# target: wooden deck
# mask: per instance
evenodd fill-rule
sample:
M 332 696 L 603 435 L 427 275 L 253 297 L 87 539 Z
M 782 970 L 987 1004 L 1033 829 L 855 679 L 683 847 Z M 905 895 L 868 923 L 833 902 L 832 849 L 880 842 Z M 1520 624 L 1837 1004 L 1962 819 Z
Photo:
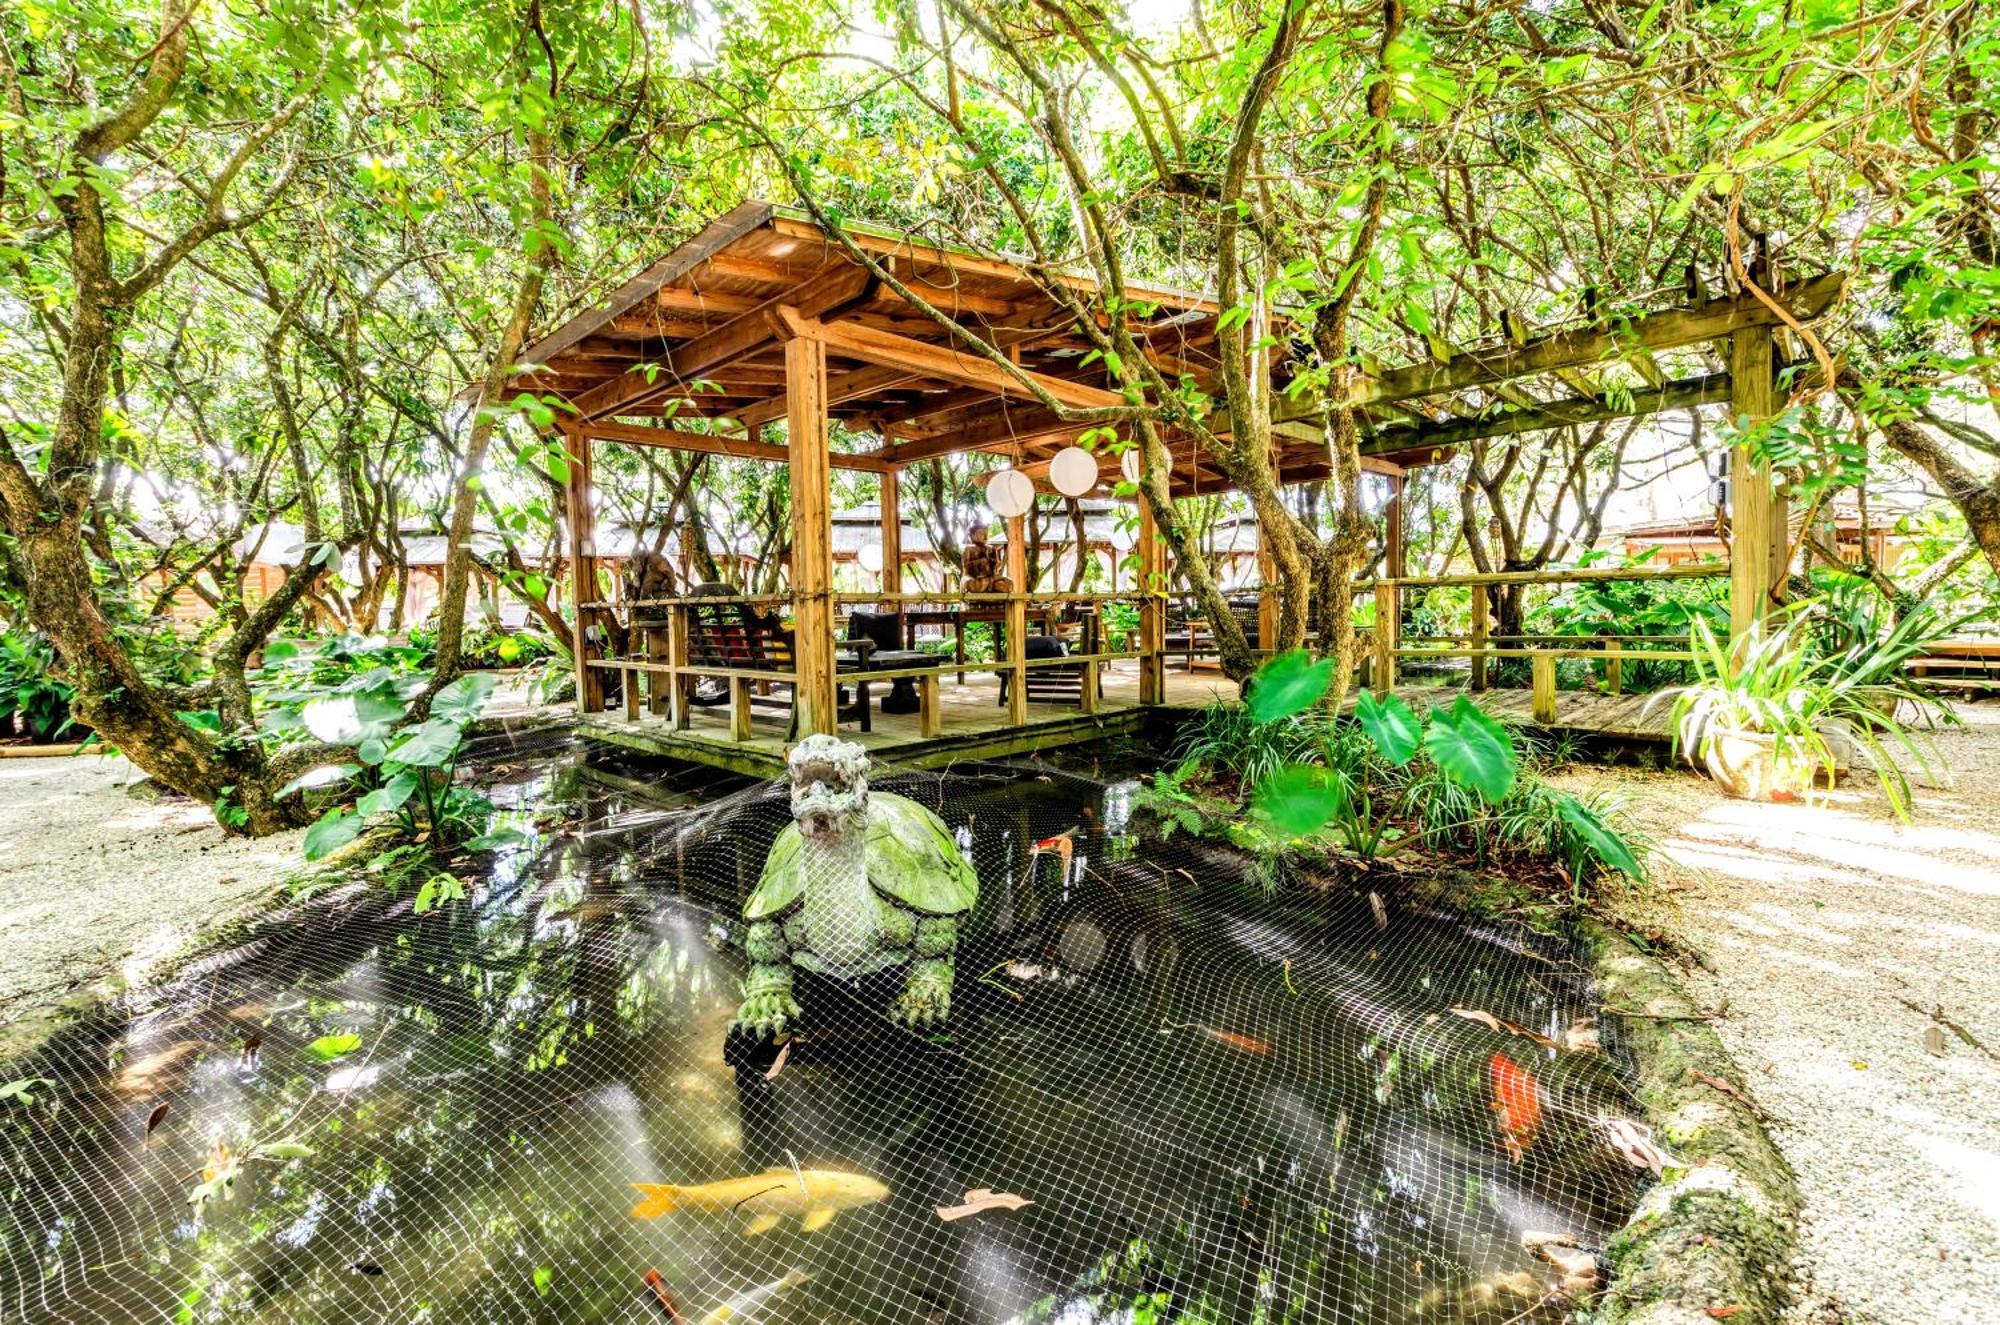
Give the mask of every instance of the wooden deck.
M 919 735 L 917 715 L 874 714 L 870 733 L 844 723 L 839 735 L 861 743 L 881 760 L 909 767 L 936 767 L 960 760 L 1008 757 L 1135 733 L 1141 721 L 1136 663 L 1107 664 L 1100 710 L 1087 716 L 1066 705 L 1031 702 L 1026 726 L 1009 727 L 1006 707 L 999 702 L 998 680 L 989 672 L 968 671 L 965 684 L 941 684 L 942 734 L 928 740 Z M 689 731 L 675 731 L 664 717 L 644 716 L 632 721 L 615 712 L 580 717 L 579 729 L 597 739 L 641 752 L 725 769 L 758 778 L 782 775 L 788 722 L 782 713 L 758 713 L 748 742 L 729 739 L 726 708 L 695 708 Z M 1608 696 L 1582 691 L 1559 693 L 1553 733 L 1663 744 L 1668 740 L 1669 701 L 1648 704 L 1648 696 Z M 1166 709 L 1186 712 L 1235 695 L 1235 686 L 1216 671 L 1170 669 L 1166 674 Z M 1487 712 L 1531 727 L 1531 692 L 1525 689 L 1493 689 L 1473 696 Z M 1445 685 L 1404 685 L 1397 693 L 1414 705 L 1448 702 L 1458 691 Z

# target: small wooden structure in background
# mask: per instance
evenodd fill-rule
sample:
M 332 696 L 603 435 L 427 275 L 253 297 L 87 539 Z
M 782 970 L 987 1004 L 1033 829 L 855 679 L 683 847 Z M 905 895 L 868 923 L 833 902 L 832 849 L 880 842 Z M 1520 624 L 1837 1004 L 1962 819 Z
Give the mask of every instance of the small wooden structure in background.
M 837 610 L 831 566 L 830 471 L 842 467 L 880 477 L 884 564 L 900 564 L 899 473 L 910 463 L 973 450 L 1003 453 L 1040 481 L 1052 456 L 1086 428 L 1041 404 L 999 360 L 1005 360 L 1065 406 L 1094 407 L 1123 402 L 1051 287 L 1095 295 L 1091 281 L 864 225 L 848 225 L 846 238 L 879 261 L 894 283 L 856 262 L 839 241 L 799 211 L 756 201 L 738 207 L 522 353 L 535 368 L 515 385 L 564 397 L 572 408 L 560 424 L 570 456 L 569 511 L 580 707 L 601 711 L 608 672 L 624 672 L 627 715 L 637 718 L 639 677 L 661 677 L 674 729 L 687 731 L 686 691 L 705 670 L 688 661 L 684 637 L 650 656 L 600 657 L 593 623 L 610 609 L 598 600 L 590 493 L 595 442 L 653 446 L 781 463 L 789 467 L 794 521 L 789 599 L 797 646 L 784 682 L 794 686 L 797 734 L 835 728 Z M 1367 467 L 1394 481 L 1387 574 L 1378 581 L 1374 684 L 1393 686 L 1402 572 L 1400 481 L 1406 467 L 1438 462 L 1467 440 L 1727 401 L 1738 416 L 1761 418 L 1776 408 L 1776 312 L 1747 294 L 1528 334 L 1517 317 L 1505 343 L 1458 349 L 1438 361 L 1370 371 L 1355 389 Z M 1785 520 L 1766 471 L 1740 446 L 1732 468 L 1732 623 L 1740 632 L 1759 616 L 1783 578 Z M 1132 286 L 1131 331 L 1170 379 L 1187 376 L 1219 396 L 1215 302 L 1188 292 Z M 1131 649 L 1066 659 L 1092 675 L 1113 664 L 1136 663 L 1138 706 L 1167 699 L 1162 663 L 1167 568 L 1150 509 L 1139 503 L 1139 627 Z M 1283 398 L 1274 418 L 1274 460 L 1283 483 L 1321 479 L 1331 472 L 1313 398 Z M 1024 638 L 1030 604 L 1066 596 L 1029 594 L 1022 585 L 1024 530 L 1009 520 L 1006 544 L 1016 592 L 995 598 L 1007 627 L 1008 725 L 1027 726 Z M 1170 489 L 1177 496 L 1227 490 L 1230 484 L 1190 437 L 1173 435 Z M 1709 342 L 1724 348 L 1725 370 L 1670 381 L 1656 355 Z M 1822 313 L 1840 293 L 1840 278 L 1823 275 L 1778 296 L 1800 322 Z M 938 681 L 960 667 L 904 668 L 927 698 L 918 739 L 938 740 Z M 1592 370 L 1622 360 L 1647 384 L 1632 391 L 1607 391 Z M 836 451 L 829 445 L 829 419 L 880 439 L 866 451 Z M 1478 585 L 1471 647 L 1477 683 L 1489 655 Z M 957 322 L 977 346 L 942 325 L 893 288 L 898 283 Z M 911 597 L 897 584 L 851 600 L 896 608 Z M 1522 379 L 1554 377 L 1565 394 L 1548 400 L 1527 393 Z M 1106 453 L 1100 476 L 1108 492 L 1118 461 Z M 765 434 L 782 419 L 783 445 Z M 754 678 L 723 676 L 737 690 Z

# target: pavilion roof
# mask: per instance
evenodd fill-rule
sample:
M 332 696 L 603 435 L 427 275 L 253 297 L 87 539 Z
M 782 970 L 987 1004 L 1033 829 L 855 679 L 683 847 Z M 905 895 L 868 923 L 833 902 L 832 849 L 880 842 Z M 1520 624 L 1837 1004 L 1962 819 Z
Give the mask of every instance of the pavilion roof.
M 878 449 L 833 455 L 835 467 L 881 470 L 956 452 L 999 451 L 1040 478 L 1048 459 L 1081 432 L 864 267 L 805 212 L 764 201 L 745 202 L 525 349 L 519 386 L 564 397 L 592 437 L 779 460 L 785 452 L 762 441 L 763 426 L 786 417 L 784 344 L 807 334 L 827 347 L 829 415 L 885 439 Z M 1697 286 L 1676 307 L 1531 331 L 1513 317 L 1498 345 L 1453 346 L 1431 338 L 1428 360 L 1393 368 L 1369 362 L 1355 392 L 1370 467 L 1390 469 L 1435 461 L 1468 439 L 1725 400 L 1729 379 L 1703 362 L 1707 343 L 1737 327 L 1776 322 L 1772 312 L 1744 295 L 1711 299 Z M 1052 396 L 1073 407 L 1119 403 L 1106 369 L 1053 291 L 1095 292 L 1088 275 L 966 249 L 879 226 L 842 225 L 851 242 L 880 260 L 901 284 L 1037 377 Z M 1215 302 L 1200 294 L 1131 282 L 1133 334 L 1170 379 L 1190 377 L 1219 398 Z M 1278 401 L 1275 441 L 1284 482 L 1322 478 L 1328 471 L 1326 448 L 1309 398 Z M 1190 437 L 1170 437 L 1176 495 L 1231 487 Z M 1817 316 L 1839 291 L 1839 277 L 1800 282 L 1788 300 L 1799 317 Z M 1643 385 L 1607 389 L 1604 367 L 1626 363 Z M 1108 455 L 1100 468 L 1106 483 L 1116 476 Z

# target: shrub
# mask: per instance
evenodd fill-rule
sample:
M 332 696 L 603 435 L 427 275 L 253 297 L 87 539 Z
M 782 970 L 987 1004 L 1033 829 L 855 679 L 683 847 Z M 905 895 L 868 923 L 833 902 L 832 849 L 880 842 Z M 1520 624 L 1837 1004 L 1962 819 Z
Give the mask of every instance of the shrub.
M 53 742 L 73 726 L 71 707 L 75 688 L 54 675 L 59 662 L 53 645 L 41 634 L 15 629 L 0 633 L 0 725 L 0 731 L 9 726 L 36 743 Z

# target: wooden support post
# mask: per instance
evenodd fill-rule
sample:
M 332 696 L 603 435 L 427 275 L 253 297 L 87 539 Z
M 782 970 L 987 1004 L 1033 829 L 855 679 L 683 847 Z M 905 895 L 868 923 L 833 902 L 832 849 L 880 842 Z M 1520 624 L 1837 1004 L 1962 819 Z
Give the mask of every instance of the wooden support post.
M 589 496 L 593 444 L 574 429 L 564 428 L 562 432 L 569 459 L 566 489 L 573 618 L 572 625 L 572 648 L 578 710 L 587 713 L 602 709 L 603 689 L 601 672 L 590 666 L 592 655 L 590 628 L 594 613 L 584 605 L 597 599 L 597 582 L 593 516 Z
M 1390 578 L 1402 579 L 1406 573 L 1406 537 L 1404 511 L 1405 476 L 1399 473 L 1387 477 L 1392 489 L 1385 511 L 1385 570 Z
M 1255 647 L 1261 651 L 1275 650 L 1278 636 L 1279 605 L 1276 584 L 1278 577 L 1277 563 L 1269 548 L 1263 526 L 1260 521 L 1257 525 L 1257 562 L 1260 587 L 1258 597 L 1258 639 Z
M 1534 719 L 1539 723 L 1550 724 L 1554 722 L 1556 714 L 1556 657 L 1549 653 L 1536 653 L 1531 660 L 1532 686 L 1532 710 Z
M 1605 693 L 1614 695 L 1622 692 L 1622 658 L 1617 656 L 1622 650 L 1622 642 L 1615 641 L 1606 641 L 1605 648 L 1612 655 L 1605 660 Z
M 1025 725 L 1027 718 L 1025 651 L 1027 594 L 1025 545 L 1026 524 L 1024 515 L 1006 519 L 1007 552 L 1006 557 L 1007 575 L 1015 587 L 1006 604 L 1006 661 L 1009 667 L 1008 719 L 1011 726 L 1018 727 Z
M 939 678 L 934 674 L 916 677 L 919 705 L 919 724 L 920 734 L 923 739 L 933 739 L 941 734 L 941 717 L 939 701 Z
M 618 669 L 618 674 L 620 678 L 624 712 L 626 719 L 631 722 L 637 722 L 641 713 L 640 683 L 643 674 L 639 669 L 628 667 Z
M 1732 645 L 1747 635 L 1768 610 L 1773 583 L 1782 583 L 1773 564 L 1783 556 L 1773 548 L 1787 541 L 1787 529 L 1779 522 L 1769 466 L 1757 463 L 1751 446 L 1739 444 L 1731 448 L 1729 477 L 1731 574 L 1730 615 Z M 1762 326 L 1735 331 L 1731 338 L 1732 414 L 1739 428 L 1768 417 L 1775 412 L 1775 345 L 1770 327 Z
M 1080 710 L 1086 714 L 1093 714 L 1098 710 L 1099 700 L 1099 663 L 1094 660 L 1082 664 L 1080 703 Z
M 1397 645 L 1397 591 L 1393 585 L 1378 582 L 1374 589 L 1376 616 L 1374 631 L 1374 660 L 1372 679 L 1377 694 L 1385 696 L 1393 690 L 1395 683 L 1395 661 L 1393 651 Z
M 1156 519 L 1143 493 L 1138 500 L 1138 589 L 1141 595 L 1139 618 L 1139 700 L 1142 705 L 1157 705 L 1164 702 L 1165 576 L 1164 551 L 1158 533 Z
M 1480 584 L 1471 587 L 1471 621 L 1470 646 L 1474 653 L 1470 660 L 1471 690 L 1484 691 L 1488 685 L 1486 651 L 1490 626 L 1490 598 L 1487 586 Z
M 900 594 L 902 585 L 900 498 L 899 472 L 892 468 L 880 474 L 880 507 L 882 570 L 882 590 L 888 594 Z M 899 641 L 903 636 L 903 605 L 900 598 L 885 599 L 881 609 L 896 616 L 896 636 Z
M 730 740 L 740 742 L 749 740 L 752 734 L 752 684 L 749 679 L 740 676 L 728 678 Z
M 793 517 L 792 567 L 796 728 L 799 737 L 834 733 L 837 727 L 831 552 L 830 489 L 825 346 L 819 341 L 801 337 L 785 342 L 789 472 Z
M 689 633 L 690 609 L 683 604 L 669 608 L 666 662 L 677 668 L 687 667 L 689 660 Z M 691 724 L 691 700 L 696 678 L 677 672 L 671 678 L 668 690 L 670 722 L 675 730 L 688 730 Z
M 647 674 L 648 710 L 651 715 L 657 717 L 667 712 L 669 707 L 669 693 L 677 679 L 669 674 L 653 672 Z M 644 654 L 649 662 L 666 663 L 669 650 L 663 627 L 656 625 L 644 630 Z

